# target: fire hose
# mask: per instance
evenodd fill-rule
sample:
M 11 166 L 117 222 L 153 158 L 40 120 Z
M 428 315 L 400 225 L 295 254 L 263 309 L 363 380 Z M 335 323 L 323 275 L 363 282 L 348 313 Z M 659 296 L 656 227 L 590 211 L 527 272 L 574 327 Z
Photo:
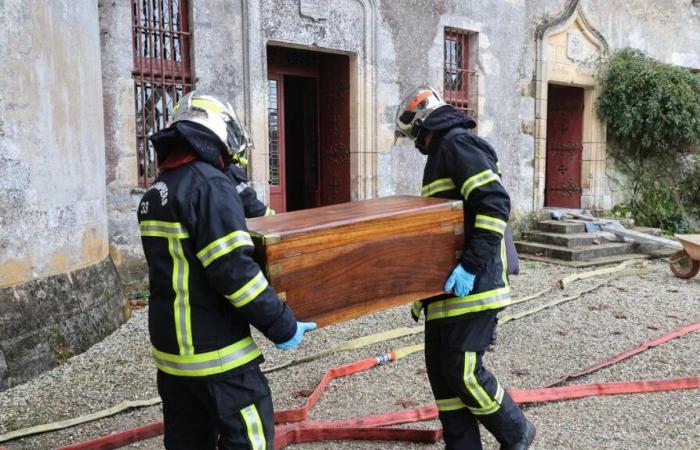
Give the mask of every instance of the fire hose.
M 436 419 L 438 410 L 432 405 L 395 412 L 329 422 L 318 422 L 305 420 L 310 410 L 323 393 L 331 380 L 363 371 L 396 360 L 420 350 L 420 344 L 382 355 L 329 369 L 302 407 L 276 412 L 275 449 L 279 450 L 294 443 L 328 440 L 350 439 L 395 440 L 434 442 L 441 438 L 440 430 L 388 429 L 383 427 Z M 596 371 L 681 336 L 700 329 L 699 321 L 643 343 L 604 361 L 572 374 L 567 375 L 540 389 L 508 391 L 518 404 L 549 402 L 593 396 L 656 392 L 685 389 L 695 389 L 700 387 L 700 376 L 658 380 L 644 380 L 574 385 L 558 387 L 553 386 L 569 379 Z M 114 449 L 136 441 L 159 436 L 163 431 L 163 422 L 159 421 L 111 435 L 63 447 L 61 450 Z

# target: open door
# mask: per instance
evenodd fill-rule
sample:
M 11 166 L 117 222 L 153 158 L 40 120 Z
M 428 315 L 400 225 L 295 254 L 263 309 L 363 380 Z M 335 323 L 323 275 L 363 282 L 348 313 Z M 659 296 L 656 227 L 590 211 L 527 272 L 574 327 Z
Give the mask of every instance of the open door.
M 279 47 L 268 46 L 268 98 L 270 157 L 270 206 L 278 212 L 291 211 L 350 201 L 350 161 L 349 60 L 348 56 Z

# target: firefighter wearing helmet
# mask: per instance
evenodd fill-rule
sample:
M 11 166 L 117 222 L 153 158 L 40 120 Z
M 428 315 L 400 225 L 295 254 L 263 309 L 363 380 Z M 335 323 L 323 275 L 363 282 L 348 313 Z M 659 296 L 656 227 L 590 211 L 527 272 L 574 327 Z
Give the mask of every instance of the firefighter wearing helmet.
M 444 295 L 417 302 L 413 305 L 412 314 L 416 321 L 425 312 L 425 356 L 429 379 L 437 403 L 447 449 L 481 449 L 479 422 L 500 442 L 501 449 L 526 450 L 534 438 L 535 428 L 492 374 L 484 367 L 483 358 L 495 332 L 497 313 L 510 303 L 506 255 L 505 234 L 510 211 L 510 199 L 501 181 L 498 159 L 495 150 L 485 141 L 468 130 L 476 126 L 475 121 L 461 111 L 447 104 L 433 88 L 423 84 L 410 92 L 401 103 L 396 114 L 396 138 L 411 138 L 419 151 L 427 157 L 423 178 L 422 195 L 462 200 L 464 204 L 464 249 L 453 271 L 445 276 Z
M 249 136 L 230 104 L 214 96 L 195 91 L 184 96 L 175 106 L 172 124 L 150 137 L 158 158 L 160 173 L 139 203 L 138 215 L 143 247 L 149 269 L 149 330 L 165 424 L 164 443 L 167 449 L 217 448 L 271 448 L 273 444 L 273 406 L 267 381 L 259 369 L 263 355 L 251 337 L 250 324 L 283 349 L 299 346 L 306 331 L 315 328 L 315 324 L 297 322 L 290 308 L 279 299 L 252 258 L 253 244 L 246 228 L 243 205 L 235 186 L 224 172 L 233 159 L 251 145 Z

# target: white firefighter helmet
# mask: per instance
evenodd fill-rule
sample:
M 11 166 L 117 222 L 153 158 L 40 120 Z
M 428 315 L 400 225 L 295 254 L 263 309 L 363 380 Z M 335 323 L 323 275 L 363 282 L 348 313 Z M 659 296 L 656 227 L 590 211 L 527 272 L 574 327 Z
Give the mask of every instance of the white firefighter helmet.
M 242 156 L 247 149 L 252 149 L 252 140 L 248 131 L 241 123 L 232 106 L 229 102 L 223 101 L 216 96 L 198 91 L 192 91 L 178 101 L 173 110 L 173 117 L 171 124 L 181 121 L 189 121 L 197 123 L 205 127 L 214 133 L 224 145 L 231 158 Z
M 413 89 L 403 100 L 399 106 L 396 114 L 395 123 L 395 136 L 397 139 L 401 137 L 407 137 L 413 140 L 417 138 L 422 122 L 435 110 L 447 104 L 436 90 L 427 84 L 423 84 Z

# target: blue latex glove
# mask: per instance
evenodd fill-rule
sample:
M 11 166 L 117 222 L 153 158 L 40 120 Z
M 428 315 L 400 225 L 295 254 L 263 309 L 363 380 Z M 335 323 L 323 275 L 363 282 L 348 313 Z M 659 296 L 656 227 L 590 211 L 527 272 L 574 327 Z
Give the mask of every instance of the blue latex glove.
M 317 328 L 317 324 L 314 322 L 297 322 L 297 330 L 294 336 L 289 340 L 283 343 L 276 344 L 277 349 L 286 350 L 298 347 L 302 341 L 304 334 L 308 331 L 313 330 Z
M 458 297 L 466 296 L 473 288 L 475 276 L 464 269 L 461 264 L 457 264 L 451 274 L 448 278 L 444 286 L 444 292 L 452 292 Z

